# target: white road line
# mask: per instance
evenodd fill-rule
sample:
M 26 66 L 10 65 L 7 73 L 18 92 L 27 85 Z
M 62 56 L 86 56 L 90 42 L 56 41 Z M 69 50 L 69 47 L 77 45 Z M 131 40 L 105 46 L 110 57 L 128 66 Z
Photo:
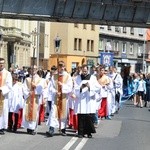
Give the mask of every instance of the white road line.
M 81 150 L 88 140 L 88 138 L 83 138 L 80 143 L 79 143 L 75 149 L 76 150 Z
M 73 137 L 63 148 L 62 150 L 69 150 L 72 145 L 76 142 L 78 138 L 77 137 Z

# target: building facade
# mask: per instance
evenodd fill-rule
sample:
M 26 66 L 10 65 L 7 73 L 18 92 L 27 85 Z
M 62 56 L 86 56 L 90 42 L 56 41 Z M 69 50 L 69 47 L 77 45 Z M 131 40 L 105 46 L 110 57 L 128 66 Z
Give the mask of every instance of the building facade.
M 125 27 L 105 26 L 100 26 L 99 43 L 99 51 L 102 52 L 108 52 L 107 48 L 107 44 L 110 43 L 111 47 L 112 48 L 108 50 L 114 54 L 114 64 L 118 69 L 118 70 L 120 73 L 122 69 L 123 71 L 125 67 L 130 67 L 130 71 L 131 73 L 138 72 L 145 72 L 148 68 L 148 64 L 146 64 L 147 52 L 146 47 L 147 49 L 146 42 L 147 44 L 146 37 L 146 29 L 140 28 Z
M 50 23 L 48 22 L 42 22 L 22 20 L 6 19 L 0 19 L 0 57 L 1 57 L 5 58 L 6 62 L 6 68 L 18 67 L 21 68 L 24 66 L 28 67 L 32 65 L 33 63 L 39 66 L 43 66 L 46 70 L 48 66 L 49 50 L 49 45 L 50 31 L 49 33 Z
M 71 72 L 73 68 L 77 68 L 75 67 L 80 66 L 83 64 L 87 64 L 90 66 L 96 64 L 98 61 L 98 52 L 99 30 L 99 26 L 94 25 L 82 24 L 62 23 L 51 23 L 50 28 L 50 55 L 48 67 L 49 68 L 53 65 L 57 65 L 57 57 L 59 57 L 59 60 L 63 60 L 66 64 L 66 68 L 68 72 Z M 56 53 L 56 49 L 55 44 L 56 37 L 59 37 L 61 41 L 60 42 L 60 49 L 59 53 Z

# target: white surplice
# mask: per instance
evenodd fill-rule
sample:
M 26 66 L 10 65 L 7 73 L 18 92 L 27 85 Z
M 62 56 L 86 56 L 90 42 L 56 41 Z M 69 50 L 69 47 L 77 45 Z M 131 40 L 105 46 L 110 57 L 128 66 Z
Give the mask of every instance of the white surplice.
M 96 95 L 96 93 L 100 93 L 101 89 L 101 87 L 96 78 L 94 75 L 91 75 L 90 79 L 88 80 L 81 80 L 81 76 L 79 75 L 78 75 L 75 80 L 74 89 L 75 87 L 75 93 L 77 98 L 75 102 L 75 113 L 79 114 L 83 114 L 96 113 L 97 105 L 96 99 L 98 99 Z M 80 86 L 81 88 L 82 84 L 86 84 L 88 81 L 90 88 L 90 90 L 86 87 L 81 90 L 83 91 L 80 91 Z
M 46 80 L 44 79 L 43 79 L 36 74 L 36 75 L 33 76 L 33 82 L 34 80 L 36 81 L 40 80 L 36 86 L 36 88 L 34 90 L 36 96 L 38 96 L 38 107 L 36 111 L 36 121 L 28 121 L 25 119 L 25 115 L 26 111 L 25 113 L 26 104 L 24 105 L 23 112 L 23 119 L 22 126 L 25 128 L 32 129 L 30 130 L 35 130 L 36 126 L 37 127 L 39 115 L 40 104 L 42 104 L 42 100 L 43 98 L 47 98 L 47 94 L 43 94 L 45 93 L 46 84 Z M 27 83 L 27 79 L 32 77 L 27 77 L 29 78 L 26 78 L 23 84 L 23 93 L 25 100 L 26 101 L 30 95 L 30 90 L 32 90 L 28 88 Z
M 5 78 L 5 82 L 3 86 L 1 87 L 0 88 L 2 92 L 3 97 L 4 95 L 4 99 L 3 110 L 2 115 L 0 115 L 0 129 L 7 129 L 8 125 L 8 119 L 9 103 L 9 92 L 11 91 L 12 87 L 12 77 L 10 72 L 9 72 L 5 69 L 4 69 L 0 72 L 2 72 L 2 75 L 6 75 Z
M 16 82 L 13 86 L 11 92 L 10 92 L 9 107 L 9 112 L 19 113 L 18 112 L 20 111 L 18 110 L 24 107 L 23 91 L 23 86 L 21 82 Z
M 57 91 L 56 88 L 57 90 L 56 86 L 57 88 L 56 82 L 54 78 L 54 77 L 53 75 L 50 81 L 49 80 L 48 95 L 51 96 L 50 98 L 52 102 L 51 109 L 50 113 L 49 111 L 49 116 L 46 124 L 50 127 L 59 128 L 60 126 L 62 130 L 63 129 L 66 127 L 67 119 L 68 118 L 66 118 L 59 120 L 58 119 L 56 116 L 57 112 L 56 99 L 56 93 Z M 64 78 L 66 76 L 68 76 L 67 81 L 64 83 L 62 83 L 62 93 L 65 94 L 66 94 L 66 111 L 68 114 L 68 95 L 72 90 L 73 83 L 72 80 L 71 76 L 66 72 L 64 70 L 63 74 Z

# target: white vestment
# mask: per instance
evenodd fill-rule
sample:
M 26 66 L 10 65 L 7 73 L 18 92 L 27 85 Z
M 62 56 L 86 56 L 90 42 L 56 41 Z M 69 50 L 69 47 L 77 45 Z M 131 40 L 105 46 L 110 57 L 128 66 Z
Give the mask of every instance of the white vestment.
M 46 80 L 44 80 L 36 74 L 36 75 L 33 76 L 33 81 L 35 81 L 35 84 L 37 82 L 36 88 L 34 90 L 35 94 L 38 98 L 38 106 L 36 110 L 36 121 L 27 121 L 25 117 L 26 111 L 26 104 L 27 106 L 26 102 L 23 109 L 23 119 L 22 126 L 25 128 L 32 129 L 30 130 L 35 130 L 35 127 L 36 129 L 38 123 L 39 115 L 40 104 L 42 104 L 43 97 L 44 98 L 48 97 L 47 96 L 46 93 L 45 95 L 42 93 L 45 93 L 46 83 Z M 31 80 L 31 77 L 27 77 L 29 78 L 26 78 L 23 84 L 23 94 L 26 101 L 27 101 L 28 97 L 29 99 L 31 88 L 30 90 L 28 86 L 27 85 L 27 83 L 28 85 L 27 80 Z
M 22 88 L 23 90 L 23 86 L 21 82 L 16 82 L 13 86 L 11 92 L 10 92 L 9 107 L 9 112 L 19 113 L 18 112 L 20 111 L 18 110 L 24 107 L 24 105 L 23 92 Z
M 115 97 L 115 93 L 119 92 L 120 94 L 120 99 L 122 97 L 123 93 L 123 88 L 122 90 L 123 86 L 123 80 L 120 74 L 116 73 L 111 73 L 113 74 L 109 74 L 109 77 L 113 80 L 114 84 L 114 97 L 112 101 L 112 113 L 114 113 L 118 110 L 119 106 L 119 104 L 120 103 L 116 102 Z
M 56 82 L 54 78 L 54 76 L 52 76 L 52 77 L 49 84 L 48 91 L 48 95 L 51 96 L 50 98 L 52 102 L 51 109 L 50 113 L 49 111 L 49 116 L 46 124 L 50 127 L 58 128 L 61 127 L 59 128 L 64 129 L 66 127 L 67 119 L 68 118 L 64 118 L 60 120 L 58 120 L 57 115 L 56 97 L 57 87 Z M 63 94 L 67 94 L 68 95 L 72 90 L 72 79 L 70 75 L 66 72 L 64 70 L 63 75 L 64 76 L 68 76 L 67 81 L 64 83 L 62 83 L 62 92 Z M 66 97 L 66 111 L 68 114 L 68 97 Z
M 75 80 L 75 91 L 77 99 L 76 98 L 75 105 L 75 113 L 80 114 L 85 114 L 96 113 L 97 108 L 97 104 L 96 99 L 99 99 L 97 98 L 96 97 L 96 93 L 99 93 L 101 89 L 101 87 L 96 78 L 94 75 L 91 75 L 90 79 L 88 80 L 81 80 L 81 76 L 79 75 L 78 75 Z M 86 87 L 81 90 L 80 89 L 83 83 L 84 84 L 85 84 L 88 83 L 90 87 L 90 89 L 89 89 Z
M 0 72 L 2 72 L 2 79 L 3 81 L 5 77 L 5 82 L 0 88 L 0 89 L 2 92 L 2 94 L 4 97 L 3 110 L 1 115 L 0 116 L 0 129 L 7 129 L 8 125 L 8 119 L 9 103 L 9 92 L 11 91 L 12 85 L 12 77 L 10 72 L 9 72 L 5 69 L 4 69 Z

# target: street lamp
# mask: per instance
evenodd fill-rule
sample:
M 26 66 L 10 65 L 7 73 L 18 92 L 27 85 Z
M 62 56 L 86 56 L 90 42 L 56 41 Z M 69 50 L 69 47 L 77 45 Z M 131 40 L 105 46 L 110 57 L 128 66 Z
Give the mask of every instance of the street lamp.
M 143 73 L 146 73 L 146 63 L 145 59 L 146 47 L 146 36 L 147 34 L 145 30 L 144 42 L 143 49 L 143 61 L 142 59 L 143 62 L 142 67 Z
M 2 52 L 1 51 L 3 43 L 3 34 L 1 30 L 0 31 L 0 57 L 2 57 Z
M 57 54 L 60 53 L 60 44 L 61 40 L 59 36 L 57 34 L 57 37 L 55 39 L 55 51 Z
M 57 35 L 55 39 L 54 38 L 55 46 L 55 51 L 57 55 L 57 68 L 58 66 L 59 60 L 60 46 L 61 40 L 59 36 Z
M 32 55 L 33 59 L 32 62 L 33 64 L 31 65 L 35 65 L 35 56 L 36 44 L 36 40 L 37 32 L 36 27 L 31 33 L 32 37 L 33 51 L 33 57 Z

